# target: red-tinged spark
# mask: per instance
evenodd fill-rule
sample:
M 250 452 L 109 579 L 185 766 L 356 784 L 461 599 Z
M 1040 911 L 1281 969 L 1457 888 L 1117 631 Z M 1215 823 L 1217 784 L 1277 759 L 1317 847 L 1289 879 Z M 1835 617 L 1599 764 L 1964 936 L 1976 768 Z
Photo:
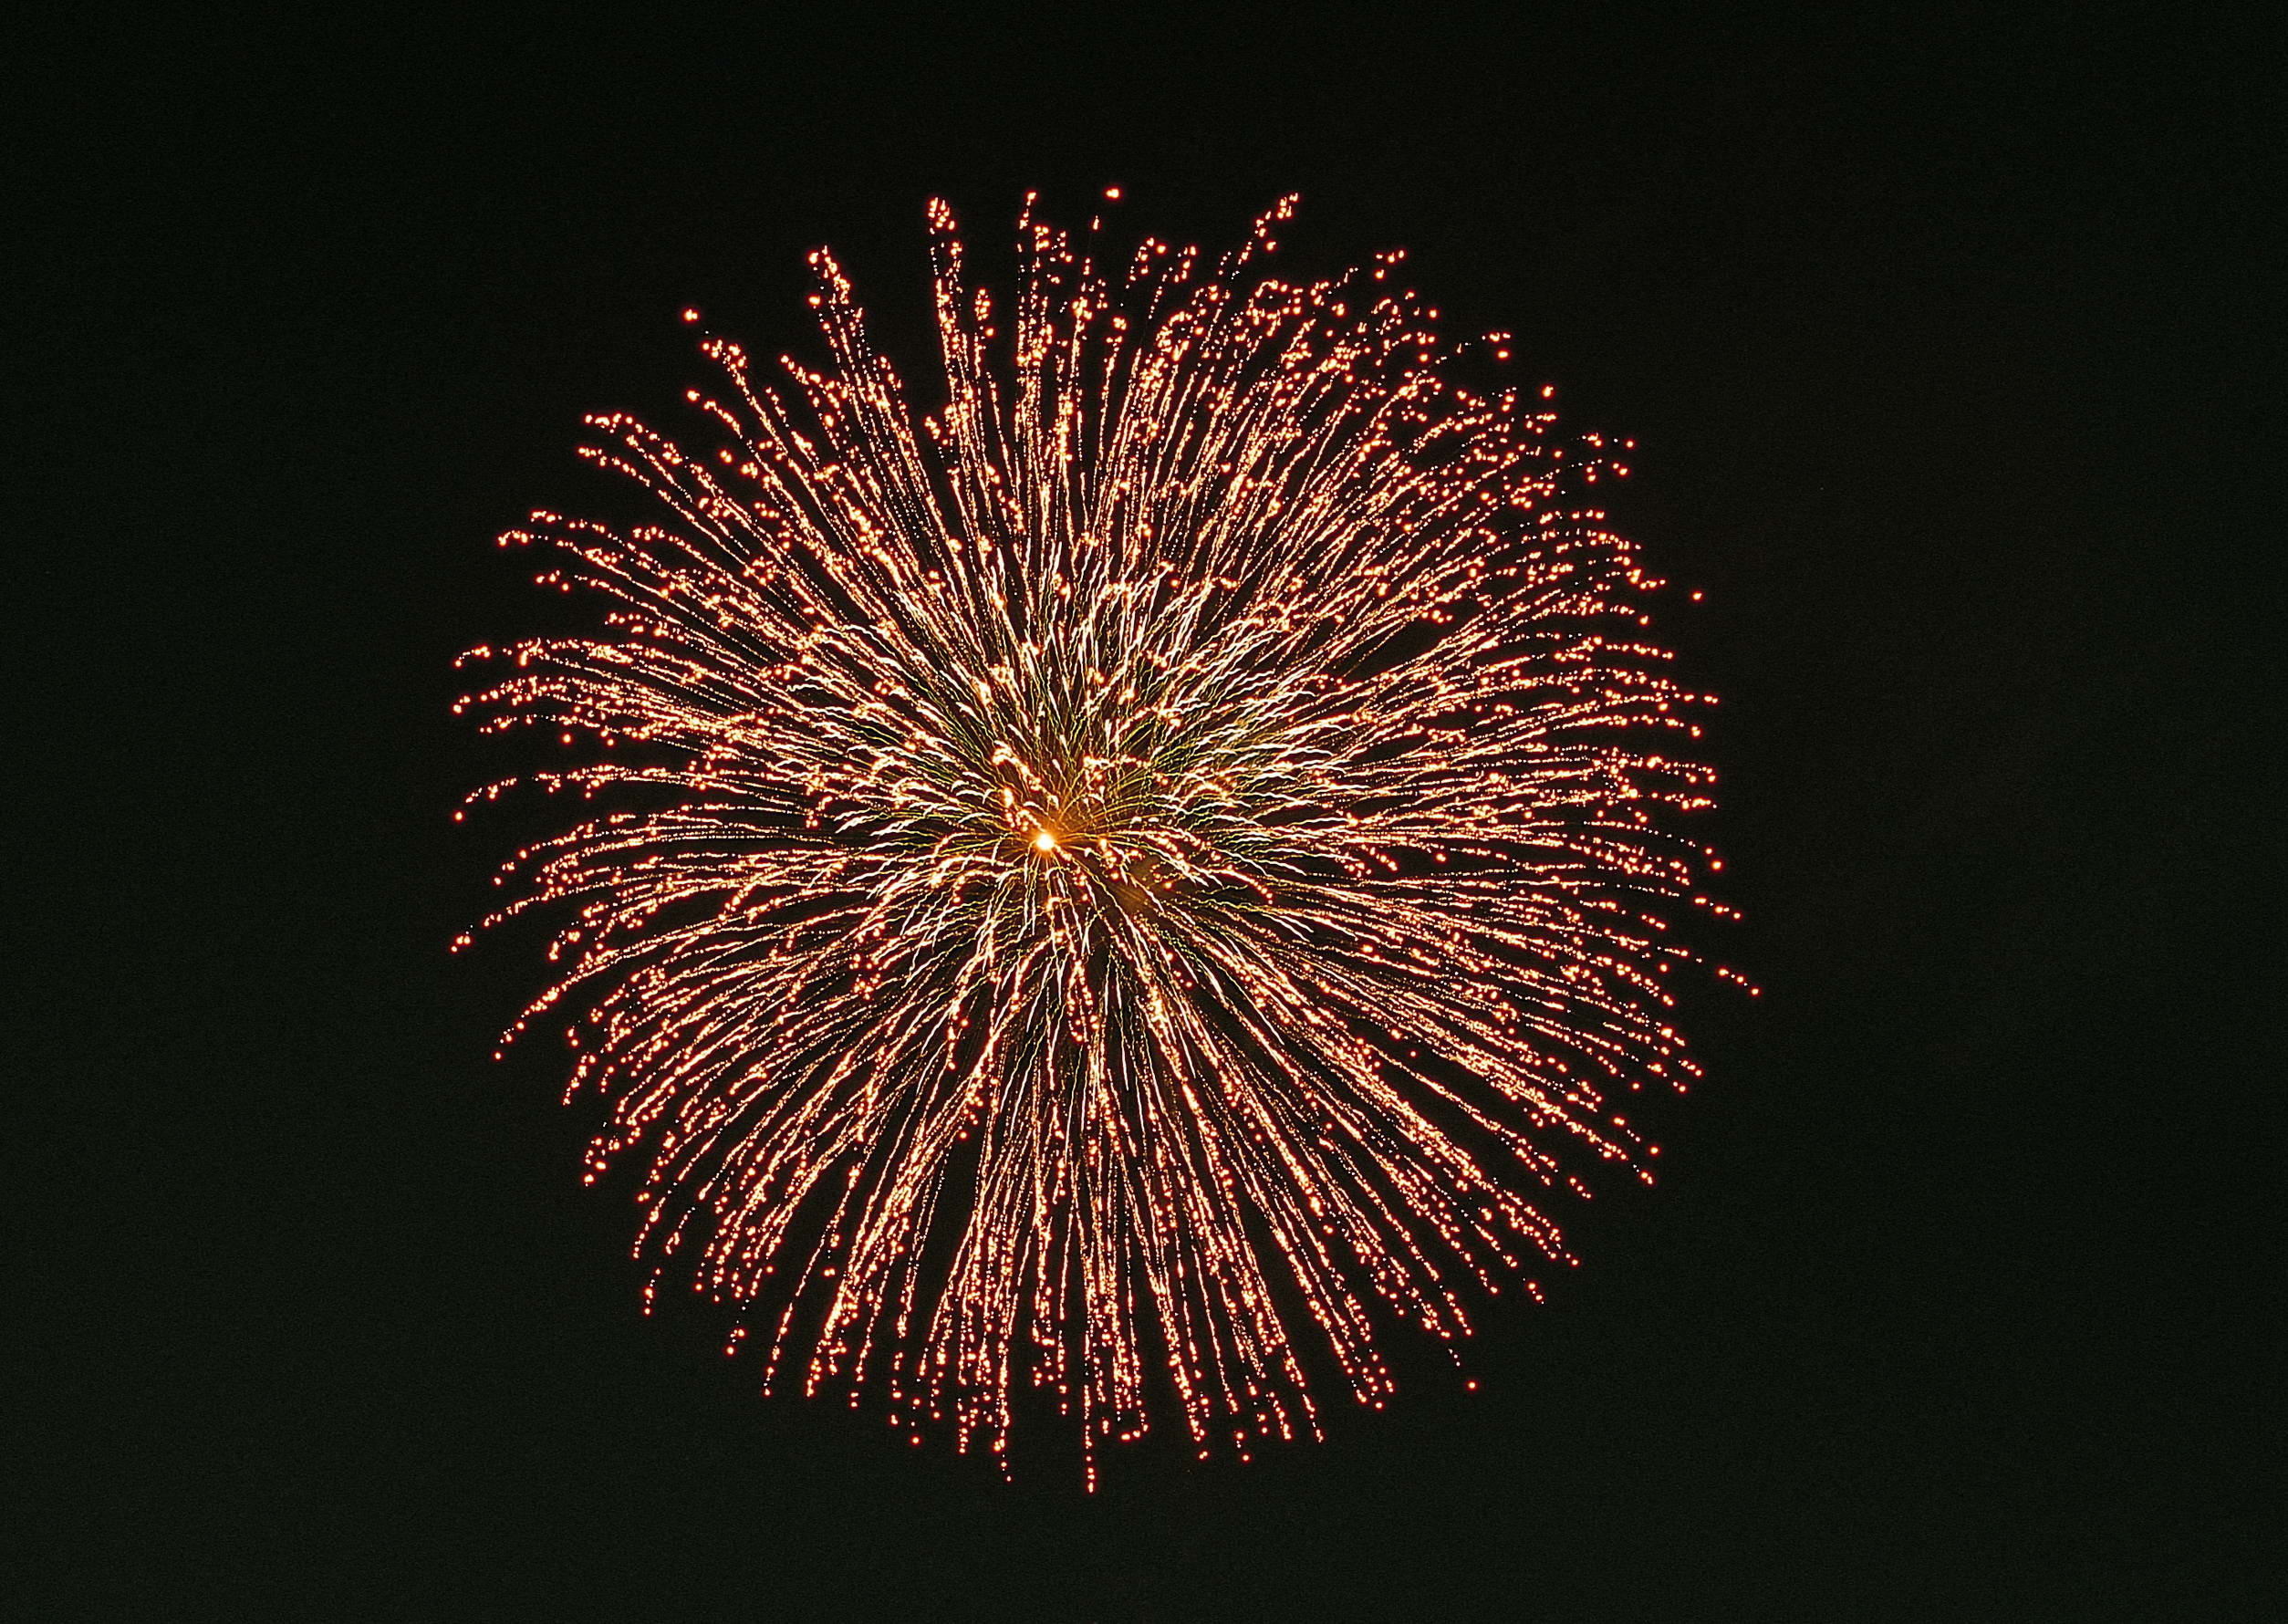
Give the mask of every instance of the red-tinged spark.
M 901 1431 L 939 1422 L 1004 1460 L 1019 1387 L 1035 1385 L 1078 1421 L 1086 1459 L 1171 1409 L 1198 1449 L 1321 1432 L 1306 1361 L 1376 1408 L 1393 1389 L 1377 1328 L 1391 1314 L 1451 1342 L 1470 1331 L 1465 1281 L 1492 1293 L 1531 1255 L 1569 1263 L 1557 1227 L 1524 1192 L 1581 1183 L 1582 1157 L 1645 1171 L 1652 1154 L 1607 1098 L 1695 1076 L 1659 976 L 1692 955 L 1665 937 L 1671 905 L 1729 911 L 1695 889 L 1709 855 L 1669 826 L 1708 802 L 1709 770 L 1653 747 L 1700 700 L 1664 676 L 1636 599 L 1655 587 L 1631 545 L 1565 494 L 1610 467 L 1599 438 L 1560 446 L 1544 401 L 1463 387 L 1430 307 L 1378 286 L 1392 265 L 1301 286 L 1252 269 L 1293 210 L 1285 200 L 1219 265 L 1149 239 L 1118 278 L 1026 208 L 1018 297 L 1001 317 L 969 283 L 950 210 L 929 210 L 945 392 L 925 415 L 879 352 L 832 255 L 812 255 L 829 365 L 767 386 L 738 345 L 706 339 L 728 387 L 698 403 L 722 441 L 702 456 L 620 414 L 594 418 L 590 457 L 657 497 L 663 521 L 627 531 L 542 512 L 504 544 L 555 543 L 540 584 L 602 595 L 607 630 L 470 652 L 515 669 L 455 707 L 597 749 L 539 784 L 626 803 L 522 852 L 495 879 L 524 889 L 488 925 L 543 904 L 564 919 L 548 953 L 566 970 L 503 1036 L 571 1010 L 572 1081 L 609 1106 L 583 1176 L 644 1158 L 637 1249 L 687 1266 L 694 1288 L 766 1312 L 765 1384 L 882 1395 Z

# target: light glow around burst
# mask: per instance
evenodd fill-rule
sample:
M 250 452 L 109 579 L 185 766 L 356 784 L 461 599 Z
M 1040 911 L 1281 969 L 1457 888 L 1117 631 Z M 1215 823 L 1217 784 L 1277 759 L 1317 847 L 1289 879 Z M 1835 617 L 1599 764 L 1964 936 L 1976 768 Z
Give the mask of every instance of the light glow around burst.
M 813 296 L 832 362 L 767 387 L 738 345 L 707 338 L 728 390 L 692 395 L 721 442 L 694 453 L 623 415 L 595 417 L 590 459 L 650 492 L 662 520 L 627 530 L 542 512 L 504 545 L 554 544 L 542 585 L 601 596 L 606 630 L 464 655 L 507 669 L 455 708 L 556 734 L 584 758 L 532 782 L 619 806 L 516 855 L 496 882 L 519 890 L 487 925 L 546 905 L 562 974 L 506 1035 L 564 1012 L 577 1091 L 607 1102 L 587 1176 L 640 1159 L 638 1250 L 712 1297 L 762 1316 L 764 1388 L 878 1395 L 917 1443 L 931 1423 L 1003 1457 L 1026 1383 L 1077 1421 L 1085 1457 L 1172 1412 L 1199 1450 L 1321 1431 L 1309 1361 L 1378 1408 L 1393 1387 L 1376 1327 L 1394 1315 L 1451 1344 L 1471 1327 L 1462 1284 L 1493 1293 L 1534 1259 L 1572 1261 L 1530 1190 L 1586 1193 L 1582 1161 L 1644 1171 L 1652 1154 L 1612 1098 L 1693 1077 L 1663 978 L 1691 957 L 1667 932 L 1708 859 L 1671 817 L 1708 805 L 1709 771 L 1642 740 L 1700 732 L 1635 599 L 1658 586 L 1601 513 L 1565 495 L 1623 469 L 1599 435 L 1560 443 L 1541 392 L 1463 388 L 1432 309 L 1388 286 L 1404 255 L 1309 286 L 1253 274 L 1292 200 L 1220 263 L 1148 239 L 1115 283 L 1081 243 L 1024 214 L 1019 295 L 1004 313 L 968 283 L 950 210 L 930 209 L 943 396 L 919 413 L 824 250 Z

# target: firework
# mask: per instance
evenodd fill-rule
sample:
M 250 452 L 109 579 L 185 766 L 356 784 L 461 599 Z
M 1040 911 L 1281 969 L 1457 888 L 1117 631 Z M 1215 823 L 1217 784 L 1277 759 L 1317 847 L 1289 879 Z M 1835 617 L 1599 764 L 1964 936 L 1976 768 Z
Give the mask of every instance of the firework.
M 1318 1432 L 1325 1387 L 1377 1406 L 1392 1388 L 1376 1327 L 1397 1317 L 1450 1343 L 1468 1332 L 1468 1283 L 1491 1293 L 1568 1254 L 1536 1197 L 1601 1159 L 1649 1177 L 1626 1097 L 1690 1077 L 1663 977 L 1690 956 L 1666 932 L 1706 860 L 1668 816 L 1706 805 L 1707 771 L 1649 746 L 1697 729 L 1637 599 L 1656 583 L 1586 500 L 1628 445 L 1555 438 L 1545 390 L 1463 387 L 1461 373 L 1508 359 L 1504 335 L 1451 344 L 1389 254 L 1343 277 L 1299 286 L 1262 272 L 1292 199 L 1218 263 L 1150 239 L 1109 275 L 1093 245 L 1024 215 L 1016 299 L 1004 315 L 970 284 L 950 211 L 930 208 L 943 398 L 918 412 L 826 251 L 812 256 L 828 363 L 768 386 L 735 343 L 703 342 L 723 378 L 704 455 L 619 415 L 595 417 L 588 456 L 655 496 L 661 522 L 625 530 L 543 513 L 503 545 L 555 544 L 543 585 L 602 595 L 606 630 L 464 655 L 509 668 L 458 708 L 557 734 L 582 764 L 531 776 L 608 807 L 509 863 L 503 918 L 550 904 L 562 974 L 506 1035 L 558 1015 L 577 1053 L 570 1084 L 609 1103 L 586 1175 L 640 1161 L 639 1254 L 704 1292 L 757 1317 L 766 1385 L 880 1396 L 895 1426 L 1001 1453 L 1028 1383 L 1077 1421 L 1085 1456 L 1172 1412 L 1199 1449 Z

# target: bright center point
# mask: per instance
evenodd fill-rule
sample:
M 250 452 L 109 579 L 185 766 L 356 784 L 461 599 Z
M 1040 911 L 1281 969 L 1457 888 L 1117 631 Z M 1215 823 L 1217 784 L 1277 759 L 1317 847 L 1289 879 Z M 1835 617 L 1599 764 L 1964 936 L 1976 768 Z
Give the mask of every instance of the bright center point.
M 1044 852 L 1055 849 L 1057 844 L 1054 836 L 1046 830 L 1043 830 L 1036 835 L 1034 843 L 1035 848 Z

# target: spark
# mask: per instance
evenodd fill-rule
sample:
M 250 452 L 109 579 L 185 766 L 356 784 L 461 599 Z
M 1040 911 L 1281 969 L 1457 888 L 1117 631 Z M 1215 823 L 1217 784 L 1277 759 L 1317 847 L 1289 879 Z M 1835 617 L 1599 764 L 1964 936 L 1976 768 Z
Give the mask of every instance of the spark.
M 636 1161 L 637 1251 L 697 1290 L 763 1317 L 764 1388 L 879 1397 L 901 1434 L 936 1426 L 1002 1460 L 1028 1386 L 1076 1421 L 1091 1485 L 1099 1448 L 1172 1416 L 1198 1451 L 1322 1433 L 1325 1386 L 1378 1408 L 1395 1387 L 1378 1338 L 1394 1317 L 1451 1345 L 1471 1331 L 1472 1298 L 1572 1259 L 1540 1193 L 1587 1194 L 1583 1164 L 1607 1161 L 1649 1182 L 1648 1145 L 1611 1102 L 1695 1077 L 1663 975 L 1693 956 L 1668 934 L 1711 860 L 1676 817 L 1709 806 L 1710 770 L 1658 744 L 1705 701 L 1668 677 L 1638 598 L 1661 585 L 1579 491 L 1616 466 L 1596 436 L 1561 441 L 1542 389 L 1463 384 L 1508 356 L 1509 334 L 1453 344 L 1387 255 L 1342 277 L 1295 284 L 1262 271 L 1292 198 L 1219 262 L 1148 237 L 1120 272 L 1025 207 L 1016 298 L 1004 308 L 971 284 L 951 210 L 929 210 L 943 394 L 918 411 L 829 252 L 812 255 L 827 366 L 783 359 L 774 386 L 738 344 L 707 336 L 721 390 L 690 392 L 717 442 L 697 453 L 619 413 L 595 417 L 587 456 L 656 498 L 659 521 L 624 528 L 542 512 L 502 542 L 555 547 L 540 585 L 600 596 L 605 629 L 463 655 L 501 673 L 455 709 L 557 734 L 577 760 L 526 780 L 609 805 L 504 867 L 513 900 L 485 924 L 546 908 L 557 979 L 503 1037 L 561 1018 L 575 1055 L 567 1090 L 605 1101 L 585 1177 Z

